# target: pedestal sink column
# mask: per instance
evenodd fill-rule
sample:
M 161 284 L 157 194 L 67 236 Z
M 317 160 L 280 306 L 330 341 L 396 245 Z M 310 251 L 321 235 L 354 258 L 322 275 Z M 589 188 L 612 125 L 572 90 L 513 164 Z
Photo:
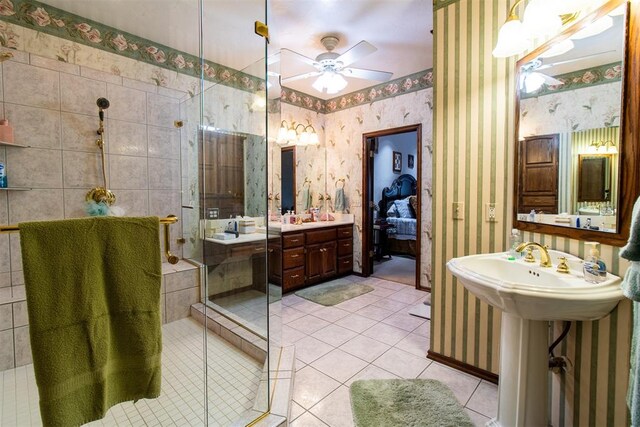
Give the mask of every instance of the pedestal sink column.
M 513 427 L 517 426 L 546 427 L 548 423 L 547 407 L 548 383 L 548 322 L 528 320 L 503 312 L 502 316 L 499 385 L 498 408 L 498 416 L 486 425 L 491 426 Z

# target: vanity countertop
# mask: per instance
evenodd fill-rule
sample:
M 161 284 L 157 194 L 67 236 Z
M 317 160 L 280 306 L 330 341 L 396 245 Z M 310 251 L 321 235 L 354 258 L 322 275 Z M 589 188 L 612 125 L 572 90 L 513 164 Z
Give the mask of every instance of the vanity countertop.
M 236 244 L 257 242 L 266 240 L 266 234 L 257 232 L 256 233 L 246 234 L 241 234 L 236 238 L 227 240 L 223 240 L 211 238 L 206 238 L 203 240 L 207 241 L 212 242 L 223 245 L 232 245 Z
M 354 224 L 354 219 L 353 215 L 345 214 L 332 221 L 325 221 L 309 222 L 298 225 L 292 224 L 283 224 L 276 222 L 269 222 L 269 230 L 281 232 L 281 233 L 313 229 L 346 225 L 350 225 Z

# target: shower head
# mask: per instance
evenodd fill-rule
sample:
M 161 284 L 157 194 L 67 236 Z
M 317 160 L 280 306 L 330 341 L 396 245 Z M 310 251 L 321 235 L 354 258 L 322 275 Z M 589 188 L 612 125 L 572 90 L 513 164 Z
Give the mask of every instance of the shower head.
M 99 108 L 99 117 L 101 121 L 104 120 L 104 114 L 103 110 L 109 108 L 110 104 L 108 100 L 105 98 L 98 98 L 96 103 Z

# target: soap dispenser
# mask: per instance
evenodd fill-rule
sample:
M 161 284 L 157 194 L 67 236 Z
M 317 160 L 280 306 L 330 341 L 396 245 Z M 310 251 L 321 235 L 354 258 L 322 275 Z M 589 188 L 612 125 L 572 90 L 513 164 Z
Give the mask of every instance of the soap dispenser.
M 583 268 L 584 276 L 586 281 L 592 283 L 600 283 L 606 280 L 607 273 L 605 264 L 599 257 L 598 242 L 587 242 L 584 244 L 591 247 L 588 258 L 585 260 Z
M 510 241 L 510 246 L 508 254 L 508 260 L 515 260 L 519 258 L 521 254 L 517 253 L 516 249 L 520 244 L 521 242 L 519 230 L 514 228 L 511 232 Z

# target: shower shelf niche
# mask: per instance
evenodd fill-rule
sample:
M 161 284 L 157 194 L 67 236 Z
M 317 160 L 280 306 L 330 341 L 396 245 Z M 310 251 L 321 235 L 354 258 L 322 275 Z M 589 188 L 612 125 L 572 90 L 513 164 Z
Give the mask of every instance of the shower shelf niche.
M 0 191 L 27 191 L 32 190 L 32 188 L 24 187 L 6 187 L 4 188 L 0 188 Z M 30 146 L 26 145 L 4 142 L 5 141 L 0 141 L 0 146 L 10 147 L 23 148 L 30 148 Z

